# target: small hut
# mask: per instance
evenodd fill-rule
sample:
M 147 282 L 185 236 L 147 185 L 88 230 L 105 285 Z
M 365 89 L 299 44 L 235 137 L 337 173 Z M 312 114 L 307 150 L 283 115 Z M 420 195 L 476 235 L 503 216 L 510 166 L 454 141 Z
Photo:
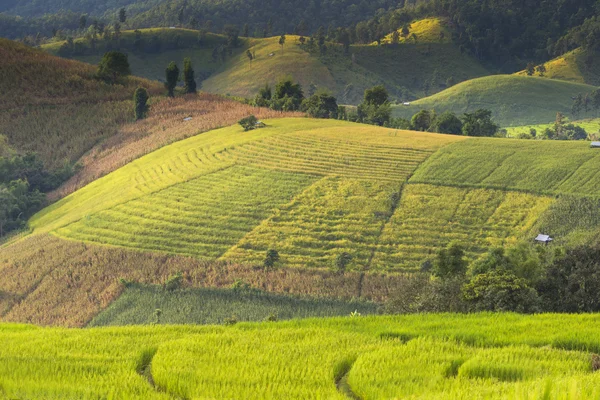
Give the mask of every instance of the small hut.
M 596 141 L 597 142 L 592 142 L 591 144 L 591 148 L 600 148 L 600 142 Z
M 536 242 L 539 243 L 548 244 L 552 242 L 554 240 L 549 235 L 539 234 L 535 239 Z

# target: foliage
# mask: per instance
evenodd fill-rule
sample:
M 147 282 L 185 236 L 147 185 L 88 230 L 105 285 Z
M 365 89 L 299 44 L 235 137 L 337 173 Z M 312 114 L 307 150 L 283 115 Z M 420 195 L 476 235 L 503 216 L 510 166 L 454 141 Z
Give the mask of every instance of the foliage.
M 265 258 L 263 262 L 263 266 L 267 268 L 273 268 L 275 265 L 280 259 L 279 253 L 275 250 L 273 249 L 269 249 L 266 253 L 266 254 Z
M 183 80 L 184 82 L 184 93 L 189 94 L 195 94 L 196 92 L 197 86 L 194 73 L 193 67 L 190 58 L 186 58 L 184 61 L 184 72 L 183 70 L 184 76 Z
M 365 90 L 363 102 L 357 108 L 358 121 L 370 124 L 382 126 L 390 122 L 391 111 L 388 93 L 384 86 L 377 86 L 370 89 Z
M 244 118 L 239 121 L 238 122 L 239 125 L 243 127 L 246 132 L 257 128 L 258 119 L 254 115 L 250 115 L 250 116 Z
M 121 79 L 130 75 L 131 71 L 128 60 L 128 56 L 123 53 L 115 51 L 112 51 L 105 53 L 99 64 L 97 73 L 98 77 L 114 84 L 118 83 Z
M 179 80 L 179 73 L 180 75 L 179 69 L 175 62 L 172 62 L 167 66 L 165 74 L 166 76 L 165 82 L 165 86 L 168 90 L 168 94 L 170 97 L 174 97 L 174 91 L 177 84 Z
M 134 94 L 134 106 L 135 116 L 136 120 L 144 119 L 146 116 L 148 111 L 148 107 L 147 102 L 149 98 L 148 91 L 144 88 L 137 88 Z
M 267 83 L 258 93 L 254 100 L 254 105 L 261 107 L 268 107 L 274 110 L 285 111 L 296 111 L 300 110 L 304 100 L 304 96 L 301 85 L 298 83 L 294 83 L 291 78 L 287 77 L 288 78 L 280 78 L 273 92 Z
M 336 258 L 334 264 L 334 268 L 337 272 L 341 273 L 345 272 L 347 267 L 352 260 L 352 255 L 346 252 L 341 252 Z
M 429 126 L 429 131 L 434 132 L 449 134 L 459 135 L 463 133 L 463 124 L 461 120 L 454 114 L 450 112 L 445 112 L 439 115 L 436 115 L 430 127 Z
M 600 268 L 600 249 L 596 247 L 578 247 L 567 251 L 565 255 L 557 259 L 548 267 L 545 278 L 539 285 L 538 290 L 547 308 L 554 312 L 599 312 L 600 304 L 597 294 L 600 289 L 600 282 L 598 272 Z
M 506 312 L 510 311 L 522 313 L 534 313 L 539 311 L 539 300 L 535 289 L 528 286 L 526 280 L 518 277 L 511 272 L 497 270 L 474 276 L 464 287 L 463 292 L 464 298 L 471 306 L 474 311 L 485 311 Z
M 446 248 L 439 251 L 434 262 L 432 272 L 433 275 L 443 279 L 449 279 L 463 276 L 466 272 L 468 263 L 465 258 L 464 249 L 459 244 L 451 243 Z
M 500 127 L 492 121 L 492 114 L 491 110 L 479 109 L 472 113 L 465 113 L 462 118 L 462 124 L 463 122 L 462 130 L 464 135 L 467 136 L 490 137 L 495 135 Z
M 316 94 L 303 101 L 301 109 L 313 118 L 331 118 L 335 119 L 338 118 L 338 106 L 336 98 L 329 94 L 325 93 L 319 93 L 321 94 Z

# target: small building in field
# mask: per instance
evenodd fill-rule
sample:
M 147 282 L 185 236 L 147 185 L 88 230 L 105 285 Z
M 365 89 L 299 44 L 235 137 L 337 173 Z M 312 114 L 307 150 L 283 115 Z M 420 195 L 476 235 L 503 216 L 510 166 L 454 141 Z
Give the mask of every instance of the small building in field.
M 535 239 L 536 242 L 546 244 L 546 245 L 552 242 L 554 240 L 549 235 L 539 234 Z
M 591 145 L 592 148 L 600 148 L 600 142 L 592 142 Z

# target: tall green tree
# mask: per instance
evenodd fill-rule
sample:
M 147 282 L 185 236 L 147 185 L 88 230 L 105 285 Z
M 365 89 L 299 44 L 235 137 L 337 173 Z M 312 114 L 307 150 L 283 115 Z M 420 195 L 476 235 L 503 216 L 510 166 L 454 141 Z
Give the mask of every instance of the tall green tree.
M 113 84 L 117 83 L 122 78 L 126 77 L 131 74 L 130 68 L 127 55 L 123 53 L 115 51 L 112 51 L 105 53 L 99 64 L 97 76 Z
M 178 67 L 175 62 L 171 62 L 166 69 L 166 82 L 165 84 L 168 91 L 168 96 L 174 97 L 174 91 L 176 87 L 179 80 L 179 76 L 180 72 Z
M 195 79 L 195 73 L 193 69 L 192 63 L 190 58 L 185 58 L 184 63 L 184 92 L 187 94 L 191 94 L 196 93 L 197 89 L 197 85 Z
M 148 109 L 147 103 L 149 98 L 149 96 L 147 91 L 144 87 L 140 87 L 135 90 L 134 96 L 134 108 L 135 116 L 136 120 L 144 119 L 147 113 Z
M 463 126 L 463 135 L 470 136 L 489 137 L 493 136 L 498 132 L 499 128 L 492 120 L 492 111 L 485 109 L 479 109 L 472 113 L 465 113 L 462 118 Z
M 432 274 L 443 279 L 453 278 L 457 277 L 464 276 L 467 270 L 467 266 L 468 264 L 465 258 L 465 253 L 463 248 L 459 245 L 455 243 L 452 243 L 445 248 L 439 251 L 433 265 Z
M 126 9 L 123 7 L 119 9 L 118 15 L 118 19 L 120 22 L 121 23 L 125 23 L 127 19 Z
M 279 45 L 280 45 L 282 49 L 282 54 L 284 50 L 284 45 L 286 41 L 286 37 L 285 34 L 282 34 L 279 39 Z

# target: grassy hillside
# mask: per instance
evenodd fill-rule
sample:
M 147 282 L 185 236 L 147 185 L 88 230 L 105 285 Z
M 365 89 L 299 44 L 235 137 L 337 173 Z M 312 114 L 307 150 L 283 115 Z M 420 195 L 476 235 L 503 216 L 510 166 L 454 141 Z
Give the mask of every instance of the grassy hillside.
M 94 78 L 96 68 L 79 62 L 62 59 L 11 41 L 0 39 L 0 133 L 8 137 L 10 145 L 20 151 L 37 151 L 50 168 L 62 166 L 66 162 L 74 163 L 96 143 L 115 135 L 120 125 L 132 120 L 132 96 L 136 87 L 144 86 L 150 89 L 151 94 L 155 95 L 161 91 L 160 85 L 149 81 L 134 77 L 127 79 L 123 85 L 108 85 Z
M 247 321 L 282 320 L 317 317 L 347 316 L 354 312 L 358 312 L 362 315 L 377 314 L 377 304 L 360 301 L 347 301 L 301 297 L 269 293 L 251 289 L 236 288 L 228 289 L 186 289 L 168 292 L 159 286 L 137 286 L 128 289 L 104 311 L 90 322 L 89 326 L 112 326 L 162 324 L 223 324 L 234 320 L 240 322 Z M 157 309 L 161 311 L 160 315 L 155 314 Z
M 554 123 L 547 123 L 545 124 L 527 125 L 510 127 L 506 128 L 508 137 L 515 137 L 523 133 L 530 133 L 530 129 L 535 129 L 537 133 L 542 133 L 545 129 L 549 128 L 553 128 Z M 588 134 L 596 135 L 596 136 L 600 137 L 600 118 L 593 118 L 589 119 L 570 121 L 568 123 L 584 128 Z
M 458 114 L 473 111 L 479 108 L 486 108 L 492 110 L 496 122 L 503 126 L 511 126 L 544 123 L 554 120 L 557 111 L 569 116 L 571 110 L 573 98 L 579 94 L 586 94 L 594 91 L 595 87 L 588 85 L 536 77 L 526 77 L 510 75 L 495 75 L 466 81 L 432 96 L 412 102 L 410 106 L 398 106 L 393 109 L 394 115 L 409 118 L 421 109 L 434 109 L 439 113 L 450 111 Z
M 339 45 L 328 43 L 326 52 L 322 54 L 315 48 L 300 45 L 298 36 L 288 35 L 283 50 L 279 44 L 279 37 L 241 39 L 241 44 L 225 62 L 212 60 L 212 49 L 225 43 L 225 37 L 208 33 L 199 43 L 197 31 L 186 29 L 170 29 L 160 28 L 140 30 L 141 44 L 134 46 L 135 35 L 133 31 L 123 31 L 120 43 L 99 41 L 94 51 L 87 39 L 79 39 L 74 42 L 80 49 L 66 55 L 78 60 L 95 64 L 100 60 L 102 53 L 110 47 L 123 49 L 128 52 L 133 74 L 151 79 L 164 80 L 165 68 L 170 61 L 177 61 L 181 67 L 184 57 L 192 58 L 198 78 L 203 81 L 203 88 L 209 92 L 246 97 L 254 97 L 260 88 L 267 83 L 274 85 L 280 77 L 288 75 L 301 83 L 306 93 L 311 85 L 333 92 L 344 104 L 357 104 L 362 100 L 364 89 L 380 84 L 385 84 L 392 96 L 398 99 L 411 99 L 424 96 L 423 81 L 435 81 L 428 93 L 433 93 L 443 89 L 449 77 L 456 82 L 487 75 L 487 71 L 472 57 L 462 54 L 450 39 L 451 35 L 440 19 L 434 18 L 414 22 L 411 29 L 420 38 L 416 43 L 412 40 L 396 45 L 352 45 L 349 54 L 345 54 Z M 41 46 L 52 54 L 59 54 L 63 41 Z M 147 49 L 153 36 L 159 38 L 160 45 L 157 51 Z M 247 49 L 256 57 L 251 62 L 246 54 Z M 447 32 L 446 39 L 440 40 L 440 32 Z
M 598 196 L 597 174 L 600 156 L 584 143 L 534 142 L 494 139 L 467 139 L 463 137 L 398 131 L 336 121 L 286 119 L 267 121 L 268 128 L 245 133 L 237 126 L 214 131 L 173 144 L 140 159 L 99 180 L 39 213 L 30 221 L 35 233 L 51 232 L 65 238 L 132 248 L 260 265 L 268 249 L 275 249 L 281 254 L 281 266 L 329 268 L 338 254 L 346 251 L 353 256 L 349 269 L 381 271 L 414 271 L 439 248 L 452 241 L 462 242 L 474 257 L 490 247 L 530 237 L 532 227 L 553 201 L 546 195 L 569 194 L 588 197 Z M 449 225 L 453 226 L 452 234 L 439 235 Z M 447 198 L 443 206 L 437 204 L 437 198 Z
M 445 314 L 396 317 L 354 317 L 255 324 L 245 323 L 227 327 L 129 327 L 74 330 L 55 328 L 38 328 L 26 325 L 1 325 L 0 370 L 3 394 L 11 398 L 72 398 L 85 399 L 102 397 L 155 399 L 207 397 L 214 398 L 242 397 L 248 399 L 280 398 L 299 399 L 314 398 L 345 399 L 350 395 L 365 399 L 389 399 L 401 397 L 415 397 L 426 399 L 484 398 L 495 399 L 563 399 L 568 398 L 593 399 L 599 396 L 596 354 L 600 348 L 596 333 L 600 326 L 600 321 L 596 315 L 548 315 L 522 316 L 511 314 L 481 314 L 461 315 Z M 74 352 L 72 343 L 77 343 L 78 352 Z
M 600 55 L 587 52 L 581 49 L 576 49 L 546 63 L 544 65 L 547 71 L 544 77 L 555 79 L 588 84 L 596 86 L 600 86 L 600 73 L 597 66 L 600 61 Z M 526 76 L 526 71 L 520 71 L 516 75 Z

